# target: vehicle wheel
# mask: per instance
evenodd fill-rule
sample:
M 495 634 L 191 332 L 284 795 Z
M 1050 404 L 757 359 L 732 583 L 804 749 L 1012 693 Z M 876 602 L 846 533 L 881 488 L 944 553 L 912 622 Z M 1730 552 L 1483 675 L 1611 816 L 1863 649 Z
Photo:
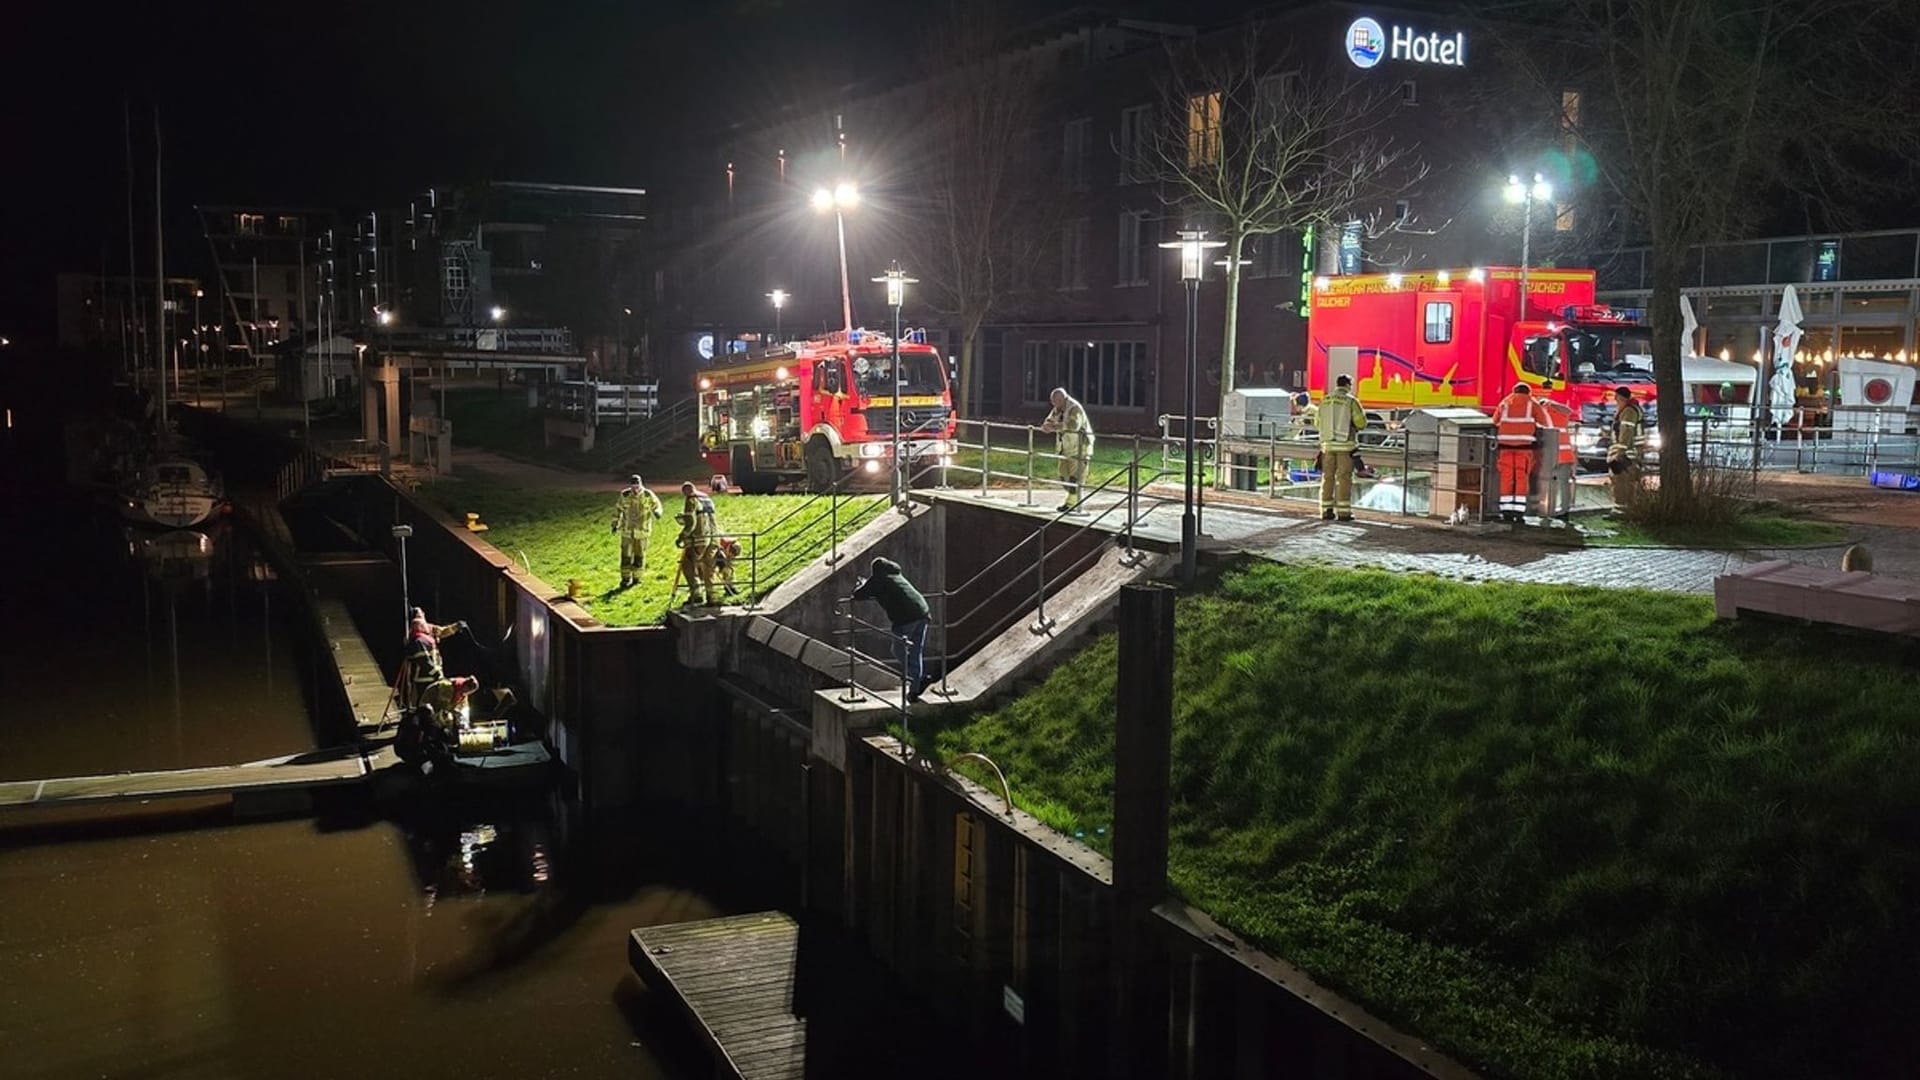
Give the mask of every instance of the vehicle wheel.
M 810 490 L 816 494 L 831 492 L 837 483 L 840 472 L 838 464 L 833 455 L 830 442 L 826 437 L 817 435 L 807 442 L 805 450 L 805 466 Z
M 735 488 L 744 493 L 751 494 L 763 493 L 758 486 L 762 479 L 754 465 L 753 454 L 750 446 L 736 445 L 731 448 L 730 466 L 731 480 Z

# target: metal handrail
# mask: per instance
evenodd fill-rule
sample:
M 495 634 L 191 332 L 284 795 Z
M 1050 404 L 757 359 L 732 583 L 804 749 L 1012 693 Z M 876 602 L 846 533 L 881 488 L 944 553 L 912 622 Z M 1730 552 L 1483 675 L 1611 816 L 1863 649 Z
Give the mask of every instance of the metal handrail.
M 1001 769 L 989 758 L 977 752 L 965 752 L 955 756 L 946 763 L 950 765 L 963 760 L 975 760 L 983 763 L 992 771 L 999 782 L 1005 807 L 1003 815 L 1010 819 L 1015 815 L 1010 793 L 1010 787 Z

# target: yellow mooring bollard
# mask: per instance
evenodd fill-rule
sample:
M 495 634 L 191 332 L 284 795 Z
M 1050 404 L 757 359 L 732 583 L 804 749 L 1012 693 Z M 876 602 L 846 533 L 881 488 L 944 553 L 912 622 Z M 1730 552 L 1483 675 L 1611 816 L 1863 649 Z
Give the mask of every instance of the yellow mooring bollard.
M 567 595 L 569 599 L 576 600 L 580 599 L 586 592 L 586 586 L 579 578 L 570 578 L 567 583 Z
M 467 521 L 465 526 L 468 531 L 477 533 L 487 531 L 489 526 L 479 521 L 479 513 L 469 512 L 465 516 Z

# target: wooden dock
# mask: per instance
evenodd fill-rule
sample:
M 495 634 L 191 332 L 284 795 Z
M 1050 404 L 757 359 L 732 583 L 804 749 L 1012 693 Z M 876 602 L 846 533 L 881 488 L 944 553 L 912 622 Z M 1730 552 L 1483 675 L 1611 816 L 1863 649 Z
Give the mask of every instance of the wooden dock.
M 390 749 L 371 754 L 355 752 L 317 760 L 301 760 L 301 756 L 242 765 L 6 782 L 0 784 L 0 810 L 72 804 L 205 796 L 241 796 L 309 790 L 313 788 L 358 782 L 391 760 Z
M 1736 618 L 1743 613 L 1757 613 L 1897 635 L 1920 635 L 1920 583 L 1862 572 L 1837 571 L 1780 560 L 1762 562 L 1714 579 L 1715 613 L 1721 618 Z
M 777 911 L 632 930 L 629 943 L 630 964 L 649 987 L 674 999 L 715 1054 L 719 1075 L 755 1080 L 804 1077 L 806 1062 L 806 1020 L 794 1014 L 794 989 L 799 930 L 794 920 Z

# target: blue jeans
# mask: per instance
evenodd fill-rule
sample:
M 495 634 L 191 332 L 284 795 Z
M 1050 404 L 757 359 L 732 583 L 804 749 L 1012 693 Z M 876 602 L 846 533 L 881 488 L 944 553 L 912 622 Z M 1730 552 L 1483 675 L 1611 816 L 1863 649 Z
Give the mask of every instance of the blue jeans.
M 924 680 L 924 654 L 929 621 L 923 618 L 907 623 L 894 625 L 896 659 L 900 660 L 902 675 L 909 692 L 917 690 Z

